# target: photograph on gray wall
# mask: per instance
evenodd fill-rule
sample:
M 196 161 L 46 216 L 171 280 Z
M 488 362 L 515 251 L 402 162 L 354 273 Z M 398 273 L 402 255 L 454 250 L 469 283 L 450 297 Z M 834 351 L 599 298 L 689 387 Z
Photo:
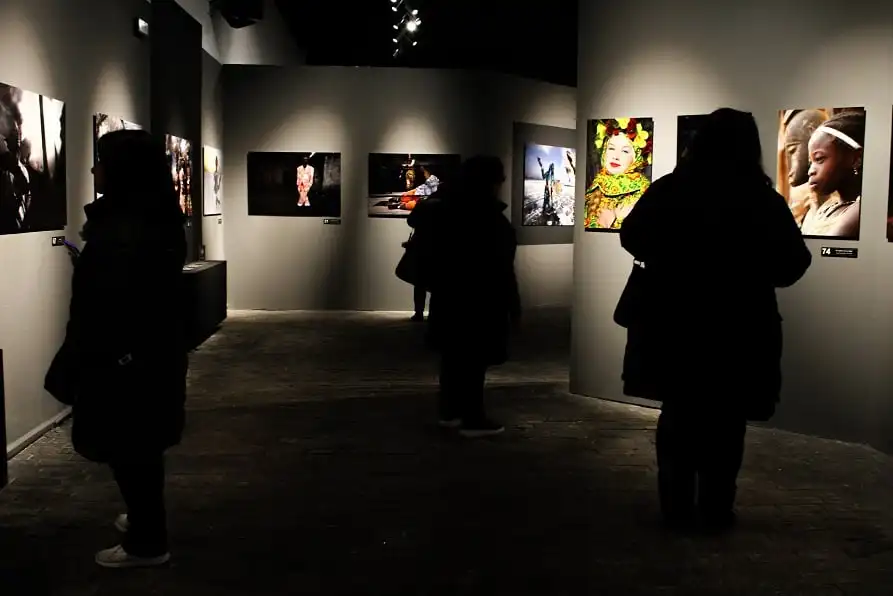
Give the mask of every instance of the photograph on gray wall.
M 193 213 L 192 182 L 192 147 L 191 142 L 168 133 L 165 137 L 167 155 L 175 190 L 178 195 L 181 209 L 187 217 L 191 217 Z
M 784 196 L 803 235 L 807 237 L 858 240 L 860 235 L 862 176 L 866 115 L 865 109 L 861 107 L 791 109 L 779 111 L 776 189 Z
M 15 234 L 63 229 L 67 223 L 65 138 L 65 107 L 62 101 L 8 85 L 0 83 L 0 234 Z
M 93 160 L 94 166 L 98 161 L 98 143 L 99 139 L 110 132 L 121 130 L 141 130 L 142 126 L 123 119 L 111 116 L 101 113 L 96 113 L 93 117 Z M 94 190 L 96 198 L 100 198 L 102 195 Z
M 405 154 L 373 153 L 369 156 L 368 185 L 368 217 L 389 218 L 406 218 L 419 201 L 449 192 L 451 185 L 457 183 L 461 161 L 461 156 L 457 154 Z
M 599 231 L 618 232 L 624 219 L 651 184 L 652 172 L 654 122 L 652 118 L 617 118 L 590 120 L 587 126 L 587 158 L 584 227 L 585 231 Z
M 300 153 L 278 152 L 249 152 L 247 158 L 248 202 L 248 214 L 252 216 L 307 217 L 337 218 L 341 216 L 341 153 L 304 152 Z
M 524 155 L 524 199 L 522 209 L 522 223 L 526 226 L 574 226 L 576 164 L 576 150 L 572 148 L 554 146 L 532 143 L 526 143 Z
M 698 130 L 709 116 L 703 113 L 702 115 L 686 115 L 678 116 L 677 121 L 677 163 L 684 158 Z
M 206 146 L 203 149 L 203 216 L 222 215 L 223 181 L 222 155 L 220 150 Z

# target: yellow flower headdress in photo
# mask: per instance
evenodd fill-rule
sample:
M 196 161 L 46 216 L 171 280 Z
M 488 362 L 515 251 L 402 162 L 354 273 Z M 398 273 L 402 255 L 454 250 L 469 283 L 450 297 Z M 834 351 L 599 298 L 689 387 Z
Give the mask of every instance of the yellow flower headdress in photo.
M 635 151 L 635 158 L 629 172 L 639 171 L 652 164 L 653 140 L 651 133 L 643 127 L 642 123 L 637 118 L 619 118 L 598 121 L 595 133 L 594 145 L 600 157 L 600 163 L 604 168 L 606 141 L 611 137 L 623 134 L 629 139 Z

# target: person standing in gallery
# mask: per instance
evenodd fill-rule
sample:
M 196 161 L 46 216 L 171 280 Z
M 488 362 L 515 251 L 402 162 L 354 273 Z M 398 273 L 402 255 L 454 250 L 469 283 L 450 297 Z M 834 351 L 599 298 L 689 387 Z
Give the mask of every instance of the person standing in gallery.
M 776 299 L 776 290 L 796 283 L 811 265 L 811 255 L 783 197 L 772 189 L 772 182 L 763 170 L 758 128 L 751 114 L 723 108 L 711 114 L 693 139 L 690 151 L 673 172 L 654 183 L 630 213 L 619 233 L 622 246 L 644 267 L 630 279 L 614 318 L 627 327 L 629 341 L 624 366 L 624 385 L 649 388 L 647 397 L 663 402 L 656 437 L 660 504 L 666 522 L 673 528 L 691 528 L 695 523 L 708 531 L 724 531 L 735 525 L 736 479 L 742 464 L 747 420 L 768 420 L 774 413 L 781 386 L 782 322 Z M 678 212 L 681 202 L 711 207 Z M 729 184 L 729 164 L 734 164 L 734 184 Z
M 121 130 L 104 135 L 98 142 L 98 161 L 94 169 L 96 188 L 102 196 L 85 207 L 86 221 L 82 234 L 86 244 L 74 266 L 69 320 L 64 341 L 47 374 L 45 388 L 60 401 L 73 406 L 72 444 L 77 452 L 89 460 L 110 465 L 128 511 L 114 522 L 123 535 L 120 545 L 96 553 L 95 561 L 101 566 L 115 568 L 155 566 L 169 561 L 164 492 L 164 451 L 180 442 L 184 425 L 186 381 L 188 363 L 181 303 L 182 269 L 186 254 L 183 217 L 162 142 L 143 130 Z
M 404 245 L 410 242 L 415 244 L 415 248 L 423 254 L 430 254 L 430 241 L 433 235 L 433 229 L 437 222 L 437 214 L 441 206 L 441 200 L 438 195 L 419 202 L 408 216 L 407 223 L 413 231 L 409 240 Z M 423 284 L 413 285 L 413 294 L 414 314 L 410 319 L 414 322 L 424 322 L 425 309 L 428 296 L 428 289 Z
M 510 330 L 520 319 L 520 301 L 514 263 L 517 244 L 514 230 L 503 212 L 508 206 L 499 199 L 500 190 L 505 181 L 504 165 L 497 157 L 479 156 L 466 160 L 461 167 L 461 187 L 446 197 L 437 213 L 431 267 L 431 296 L 429 310 L 429 342 L 440 354 L 440 426 L 447 428 L 459 428 L 461 435 L 469 438 L 490 436 L 504 432 L 504 427 L 487 416 L 484 404 L 484 386 L 488 368 L 505 362 L 508 358 Z

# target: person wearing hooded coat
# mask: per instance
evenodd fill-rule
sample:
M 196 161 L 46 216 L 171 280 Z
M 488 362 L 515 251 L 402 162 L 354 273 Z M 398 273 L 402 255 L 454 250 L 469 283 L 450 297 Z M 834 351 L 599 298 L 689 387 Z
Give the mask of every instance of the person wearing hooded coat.
M 512 327 L 519 321 L 521 309 L 514 263 L 517 244 L 514 228 L 504 214 L 507 205 L 498 198 L 505 179 L 503 163 L 497 157 L 475 156 L 462 163 L 460 187 L 444 197 L 437 210 L 430 210 L 427 218 L 436 223 L 426 232 L 432 245 L 428 337 L 430 344 L 440 355 L 440 426 L 447 428 L 459 428 L 459 433 L 468 438 L 485 437 L 504 432 L 504 427 L 487 416 L 484 401 L 484 385 L 488 368 L 506 362 L 509 356 L 509 343 Z
M 96 190 L 103 195 L 85 207 L 86 223 L 81 234 L 86 244 L 75 260 L 69 318 L 64 341 L 46 376 L 46 389 L 62 402 L 72 406 L 72 440 L 75 450 L 88 460 L 110 465 L 128 511 L 114 522 L 123 535 L 120 545 L 96 553 L 96 563 L 106 567 L 159 566 L 169 559 L 164 492 L 164 451 L 180 442 L 183 430 L 188 361 L 182 305 L 182 269 L 186 255 L 184 222 L 166 160 L 164 143 L 144 130 L 123 130 L 106 134 L 98 140 L 98 160 L 94 172 Z
M 759 131 L 751 114 L 725 108 L 710 114 L 693 140 L 689 151 L 672 173 L 656 181 L 637 203 L 620 230 L 621 245 L 638 261 L 615 312 L 615 320 L 627 329 L 628 339 L 623 371 L 624 393 L 663 402 L 656 435 L 660 504 L 666 521 L 675 528 L 688 528 L 694 523 L 714 532 L 729 529 L 735 522 L 736 481 L 742 462 L 747 420 L 764 421 L 772 417 L 781 391 L 782 324 L 775 289 L 791 286 L 806 273 L 812 258 L 791 212 L 763 170 Z

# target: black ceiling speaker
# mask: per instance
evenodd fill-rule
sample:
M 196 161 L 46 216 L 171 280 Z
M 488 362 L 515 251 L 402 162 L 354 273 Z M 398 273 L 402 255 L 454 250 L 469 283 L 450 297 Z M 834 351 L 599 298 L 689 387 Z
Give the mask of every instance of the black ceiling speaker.
M 210 4 L 212 13 L 219 13 L 232 28 L 242 28 L 253 25 L 263 19 L 264 5 L 263 0 L 210 0 Z

